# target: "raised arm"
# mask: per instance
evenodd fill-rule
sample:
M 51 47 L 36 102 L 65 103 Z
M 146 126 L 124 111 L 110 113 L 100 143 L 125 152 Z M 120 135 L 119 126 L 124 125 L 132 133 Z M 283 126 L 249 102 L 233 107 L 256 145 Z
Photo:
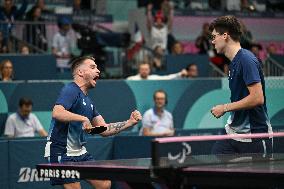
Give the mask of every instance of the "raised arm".
M 102 135 L 100 136 L 109 136 L 114 135 L 124 130 L 137 124 L 142 118 L 142 117 L 139 111 L 136 110 L 132 112 L 129 119 L 125 121 L 120 122 L 110 123 L 107 124 L 104 119 L 101 115 L 98 116 L 93 119 L 92 124 L 94 126 L 105 126 L 109 128 L 104 132 L 100 134 Z
M 170 4 L 170 12 L 167 23 L 169 34 L 172 30 L 173 22 L 174 14 L 174 10 L 173 5 Z
M 153 4 L 151 3 L 150 2 L 147 6 L 147 14 L 146 12 L 147 16 L 146 14 L 147 18 L 147 25 L 148 31 L 151 31 L 152 26 L 153 22 L 152 13 Z

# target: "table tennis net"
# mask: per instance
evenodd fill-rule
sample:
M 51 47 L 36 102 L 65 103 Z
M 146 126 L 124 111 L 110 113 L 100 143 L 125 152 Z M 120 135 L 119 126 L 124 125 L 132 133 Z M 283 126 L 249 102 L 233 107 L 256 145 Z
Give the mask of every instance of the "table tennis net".
M 228 135 L 217 135 L 195 136 L 177 137 L 155 138 L 152 142 L 152 167 L 181 168 L 191 166 L 195 166 L 215 164 L 245 163 L 259 161 L 270 161 L 284 160 L 284 132 L 270 134 L 266 133 L 250 134 Z M 246 149 L 246 144 L 253 142 L 258 142 L 261 146 L 265 140 L 267 146 L 267 141 L 272 143 L 272 149 L 265 146 L 263 147 L 263 151 L 251 152 L 250 150 L 242 152 L 237 152 L 225 154 L 217 153 L 213 150 L 215 143 L 225 141 L 229 143 L 231 142 L 242 141 L 241 143 Z

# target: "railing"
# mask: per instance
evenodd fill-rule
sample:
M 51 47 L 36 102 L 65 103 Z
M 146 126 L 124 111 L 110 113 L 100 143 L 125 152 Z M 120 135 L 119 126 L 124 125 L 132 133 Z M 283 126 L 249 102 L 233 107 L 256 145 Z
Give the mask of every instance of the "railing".
M 212 70 L 211 74 L 209 75 L 212 77 L 227 77 L 227 75 L 219 68 L 214 64 L 210 62 L 209 65 L 211 66 Z
M 284 76 L 284 66 L 282 65 L 270 56 L 267 56 L 269 57 L 265 60 L 264 65 L 264 74 L 267 76 Z

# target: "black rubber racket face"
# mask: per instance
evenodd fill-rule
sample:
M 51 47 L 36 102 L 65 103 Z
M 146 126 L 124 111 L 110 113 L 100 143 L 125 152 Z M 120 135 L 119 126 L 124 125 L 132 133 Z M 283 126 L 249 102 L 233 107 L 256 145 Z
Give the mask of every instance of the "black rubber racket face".
M 107 130 L 107 127 L 103 126 L 97 126 L 92 128 L 90 133 L 88 133 L 94 135 L 95 134 L 99 134 Z

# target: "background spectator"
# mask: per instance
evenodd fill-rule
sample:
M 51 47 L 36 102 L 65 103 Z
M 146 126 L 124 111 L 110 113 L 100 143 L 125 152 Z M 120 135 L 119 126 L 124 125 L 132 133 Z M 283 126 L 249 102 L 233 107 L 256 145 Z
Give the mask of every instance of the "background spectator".
M 0 71 L 1 81 L 12 81 L 14 76 L 13 65 L 11 61 L 7 59 L 5 60 L 3 60 L 0 65 Z
M 274 43 L 270 43 L 266 48 L 267 54 L 269 55 L 273 54 L 277 54 L 277 48 L 275 44 Z
M 37 0 L 35 4 L 35 7 L 39 7 L 40 8 L 42 13 L 45 14 L 51 13 L 54 12 L 50 10 L 46 7 L 45 0 Z
M 142 135 L 147 136 L 173 136 L 174 132 L 173 117 L 171 113 L 165 109 L 166 104 L 167 106 L 167 101 L 168 101 L 166 92 L 163 90 L 156 90 L 153 96 L 154 103 L 154 107 L 150 109 L 145 112 L 142 118 L 142 127 L 141 129 Z
M 168 35 L 170 33 L 172 24 L 172 18 L 169 18 L 167 24 L 165 21 L 165 16 L 164 16 L 162 11 L 160 10 L 156 12 L 154 18 L 154 22 L 153 19 L 152 12 L 153 6 L 154 5 L 150 3 L 147 7 L 147 27 L 150 33 L 151 43 L 151 45 L 153 49 L 158 46 L 160 46 L 164 51 L 167 49 Z
M 24 45 L 21 45 L 20 49 L 20 53 L 23 55 L 29 55 L 30 53 L 29 47 L 27 45 L 23 44 Z
M 245 24 L 241 21 L 240 21 L 242 29 L 241 42 L 240 40 L 241 46 L 241 47 L 249 50 L 251 46 L 251 45 L 253 42 L 253 37 L 251 31 L 248 30 Z
M 204 23 L 202 27 L 202 31 L 200 35 L 197 38 L 195 42 L 195 46 L 199 49 L 199 54 L 209 54 L 209 51 L 212 51 L 213 49 L 212 45 L 210 41 L 210 34 L 209 27 L 209 23 L 205 22 L 207 23 Z
M 26 24 L 25 30 L 26 34 L 26 35 L 25 39 L 30 43 L 37 47 L 38 47 L 44 50 L 48 50 L 47 49 L 46 28 L 44 23 L 40 23 L 38 22 L 42 22 L 45 20 L 41 17 L 41 13 L 42 9 L 40 7 L 36 6 L 33 6 L 29 11 L 26 16 L 26 20 L 30 22 L 31 23 Z
M 21 98 L 19 101 L 19 108 L 18 112 L 11 114 L 6 121 L 4 135 L 5 135 L 9 137 L 33 137 L 35 136 L 35 132 L 38 132 L 40 136 L 45 137 L 43 136 L 47 136 L 47 132 L 44 129 L 37 117 L 32 113 L 32 106 L 33 104 L 31 100 L 27 98 Z
M 198 77 L 198 68 L 196 64 L 194 63 L 189 64 L 186 68 L 187 73 L 186 77 L 189 78 L 193 78 Z
M 2 32 L 0 30 L 0 53 L 8 53 L 9 51 L 8 47 L 7 40 L 5 40 Z
M 183 46 L 179 41 L 175 41 L 171 48 L 171 54 L 176 55 L 184 54 L 183 53 Z
M 154 49 L 152 62 L 152 66 L 155 71 L 162 70 L 164 66 L 164 59 L 163 61 L 164 53 L 164 49 L 160 46 L 156 46 Z
M 183 70 L 180 72 L 172 74 L 166 75 L 151 75 L 151 68 L 150 64 L 146 62 L 141 62 L 138 69 L 138 74 L 133 76 L 130 76 L 126 79 L 129 80 L 166 80 L 175 79 L 179 79 L 186 75 L 187 73 Z
M 71 20 L 68 18 L 64 16 L 58 18 L 58 25 L 59 31 L 53 36 L 52 47 L 52 53 L 56 56 L 57 64 L 57 68 L 62 72 L 64 72 L 64 70 L 69 70 L 70 66 L 68 63 L 69 63 L 72 58 L 72 53 L 71 55 L 72 47 L 72 40 L 70 35 L 68 35 L 69 32 L 71 28 Z
M 0 24 L 0 31 L 2 31 L 4 39 L 7 40 L 8 40 L 9 36 L 10 36 L 13 24 L 15 20 L 22 19 L 25 12 L 27 8 L 27 0 L 23 0 L 21 8 L 19 9 L 15 6 L 13 0 L 6 0 L 2 1 L 4 2 L 2 7 L 0 7 L 0 21 L 4 21 L 5 23 Z

